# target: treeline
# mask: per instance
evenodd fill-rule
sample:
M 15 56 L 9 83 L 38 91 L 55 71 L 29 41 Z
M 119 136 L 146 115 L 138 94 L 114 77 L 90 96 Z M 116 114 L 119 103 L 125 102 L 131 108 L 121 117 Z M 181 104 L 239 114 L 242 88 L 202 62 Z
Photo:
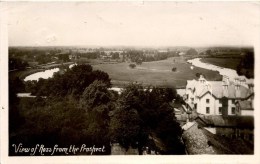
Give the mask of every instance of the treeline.
M 38 81 L 29 81 L 25 82 L 26 93 L 27 92 L 34 94 L 32 95 L 42 96 L 61 97 L 72 94 L 72 95 L 76 97 L 82 94 L 85 88 L 95 81 L 96 80 L 102 81 L 107 84 L 108 88 L 111 84 L 110 81 L 109 76 L 108 74 L 102 71 L 97 70 L 93 70 L 92 66 L 90 65 L 79 65 L 71 68 L 71 69 L 67 68 L 65 74 L 61 74 L 58 72 L 54 74 L 53 78 L 45 79 L 40 78 Z
M 38 64 L 44 64 L 48 63 L 52 61 L 52 57 L 56 54 L 61 52 L 62 51 L 58 49 L 56 50 L 39 49 L 35 48 L 28 49 L 24 48 L 15 48 L 11 47 L 10 49 L 9 47 L 9 56 L 10 58 L 14 58 L 22 60 L 28 62 L 38 62 Z
M 29 65 L 27 61 L 22 60 L 19 58 L 9 58 L 8 63 L 9 61 L 9 70 L 22 70 L 27 69 L 25 68 L 29 66 Z
M 76 52 L 75 54 L 88 59 L 96 59 L 100 58 L 101 53 L 99 52 L 90 52 L 80 53 Z
M 251 52 L 255 51 L 251 48 L 238 48 L 232 47 L 234 48 L 230 47 L 212 47 L 214 48 L 209 48 L 206 50 L 200 53 L 199 55 L 201 55 L 205 57 L 218 58 L 242 58 L 241 54 L 253 53 Z
M 248 78 L 254 78 L 254 64 L 255 66 L 254 52 L 248 52 L 243 54 L 241 59 L 240 62 L 237 67 L 237 71 L 238 75 L 244 75 Z
M 156 51 L 151 51 L 134 50 L 130 50 L 124 53 L 124 54 L 127 58 L 131 60 L 131 62 L 136 62 L 138 65 L 141 62 L 148 62 L 153 61 L 164 60 L 170 57 L 172 57 L 179 56 L 179 52 L 175 51 L 160 52 Z
M 177 122 L 170 102 L 174 99 L 181 101 L 177 95 L 175 89 L 166 89 L 153 87 L 146 89 L 139 85 L 135 84 L 127 86 L 120 96 L 114 91 L 107 89 L 111 86 L 109 77 L 105 72 L 99 71 L 93 71 L 91 65 L 78 65 L 67 71 L 63 75 L 57 74 L 51 79 L 35 81 L 25 84 L 18 79 L 9 82 L 9 155 L 15 155 L 12 145 L 21 143 L 25 146 L 35 146 L 35 144 L 43 144 L 47 147 L 52 147 L 57 144 L 61 147 L 67 147 L 70 145 L 75 145 L 79 146 L 82 144 L 99 147 L 105 146 L 106 154 L 110 154 L 110 143 L 117 142 L 127 148 L 130 146 L 138 148 L 141 154 L 142 147 L 146 146 L 153 147 L 163 154 L 184 154 L 184 148 L 181 141 L 181 128 Z M 16 93 L 27 90 L 38 96 L 35 98 L 17 98 Z M 164 146 L 159 149 L 154 142 L 150 138 L 158 138 Z M 29 154 L 19 154 L 23 156 Z

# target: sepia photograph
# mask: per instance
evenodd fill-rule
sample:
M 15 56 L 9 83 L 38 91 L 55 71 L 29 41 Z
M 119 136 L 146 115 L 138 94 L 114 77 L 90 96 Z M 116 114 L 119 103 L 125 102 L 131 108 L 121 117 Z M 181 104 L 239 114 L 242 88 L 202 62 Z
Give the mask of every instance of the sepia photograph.
M 7 158 L 22 157 L 71 157 L 76 156 L 80 157 L 91 156 L 99 157 L 118 155 L 134 157 L 148 155 L 153 158 L 168 159 L 192 157 L 196 158 L 208 156 L 213 158 L 232 157 L 234 163 L 238 163 L 240 158 L 248 158 L 247 163 L 257 163 L 255 156 L 258 152 L 256 148 L 256 122 L 257 118 L 255 90 L 257 72 L 256 67 L 256 59 L 259 52 L 260 28 L 260 2 L 203 2 L 193 1 L 189 2 L 171 1 L 113 1 L 105 2 L 83 1 L 79 2 L 65 1 L 52 2 L 48 1 L 32 1 L 24 2 L 1 2 L 1 60 L 1 65 L 8 70 L 1 68 L 1 81 L 7 80 L 1 84 L 1 90 L 5 88 L 7 93 L 1 91 L 1 102 L 7 102 L 7 106 L 1 105 L 6 121 L 5 131 L 1 130 L 1 136 L 6 135 L 4 150 Z

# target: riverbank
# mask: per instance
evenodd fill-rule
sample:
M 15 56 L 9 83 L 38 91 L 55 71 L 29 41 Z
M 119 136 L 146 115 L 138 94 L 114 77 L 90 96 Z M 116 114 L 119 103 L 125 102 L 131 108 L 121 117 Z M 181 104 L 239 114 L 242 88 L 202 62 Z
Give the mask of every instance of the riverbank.
M 9 80 L 15 79 L 17 77 L 21 79 L 22 80 L 26 78 L 28 76 L 35 73 L 40 72 L 45 70 L 43 69 L 28 69 L 26 70 L 18 70 L 10 72 L 9 73 Z
M 12 80 L 10 79 L 15 79 L 17 77 L 21 79 L 22 80 L 24 80 L 26 77 L 31 75 L 35 73 L 41 72 L 55 68 L 59 68 L 63 65 L 64 66 L 68 66 L 74 63 L 72 62 L 66 62 L 68 63 L 59 64 L 55 64 L 42 66 L 38 68 L 32 68 L 24 70 L 21 70 L 9 71 L 9 79 Z
M 254 79 L 249 79 L 244 76 L 241 76 L 237 74 L 236 70 L 221 67 L 207 63 L 202 62 L 201 59 L 202 58 L 194 58 L 196 59 L 189 60 L 186 62 L 190 63 L 195 66 L 198 67 L 210 70 L 219 72 L 220 75 L 230 77 L 228 78 L 232 81 L 235 81 L 236 78 L 241 78 L 246 80 L 246 83 L 253 83 Z
M 39 78 L 47 79 L 52 77 L 54 73 L 59 72 L 60 70 L 60 68 L 51 68 L 53 69 L 49 69 L 39 72 L 35 73 L 25 77 L 24 80 L 25 81 L 30 81 L 37 80 L 35 81 L 39 80 Z
M 210 64 L 221 67 L 226 68 L 227 68 L 231 69 L 236 70 L 238 65 L 240 62 L 241 58 L 201 58 L 200 62 L 201 60 L 201 62 Z

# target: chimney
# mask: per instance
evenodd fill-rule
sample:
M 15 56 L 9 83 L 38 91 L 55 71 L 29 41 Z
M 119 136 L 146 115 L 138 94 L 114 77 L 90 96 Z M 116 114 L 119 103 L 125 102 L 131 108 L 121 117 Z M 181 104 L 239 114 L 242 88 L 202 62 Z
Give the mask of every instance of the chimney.
M 225 82 L 224 85 L 222 82 L 223 93 L 223 97 L 228 97 L 229 93 L 228 95 L 228 86 Z
M 225 75 L 223 75 L 222 82 L 223 82 L 229 85 L 229 77 Z
M 210 90 L 210 86 L 211 85 L 207 84 L 206 85 L 207 90 Z
M 227 77 L 226 80 L 227 85 L 229 85 L 229 77 Z
M 207 81 L 205 85 L 206 89 L 209 91 L 211 91 L 211 86 L 209 82 Z
M 243 79 L 242 76 L 239 80 L 239 84 L 241 85 L 245 85 L 246 81 L 244 77 Z
M 250 93 L 254 93 L 254 84 L 248 84 L 248 85 L 250 92 Z
M 238 84 L 239 82 L 239 78 L 235 78 L 235 84 Z
M 204 84 L 206 80 L 205 79 L 203 75 L 200 75 L 200 76 L 199 80 L 200 84 Z
M 240 84 L 235 84 L 235 97 L 239 98 L 240 97 L 241 97 Z

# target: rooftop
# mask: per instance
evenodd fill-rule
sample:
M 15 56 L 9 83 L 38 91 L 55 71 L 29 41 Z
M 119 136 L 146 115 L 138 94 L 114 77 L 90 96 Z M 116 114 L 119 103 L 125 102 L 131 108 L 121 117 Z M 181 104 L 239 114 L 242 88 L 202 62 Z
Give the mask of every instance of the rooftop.
M 209 116 L 204 115 L 202 116 L 198 116 L 195 120 L 201 124 L 202 125 L 208 127 L 208 126 L 213 127 L 229 127 L 246 128 L 253 129 L 254 127 L 254 117 L 252 116 L 229 116 L 211 115 L 207 115 Z
M 195 96 L 201 97 L 207 93 L 208 92 L 209 92 L 216 97 L 219 98 L 225 97 L 225 96 L 229 98 L 246 98 L 252 94 L 252 92 L 251 90 L 242 85 L 238 85 L 232 82 L 228 83 L 224 83 L 221 81 L 203 81 L 203 78 L 200 78 L 198 81 L 194 79 L 193 80 L 189 80 L 188 79 L 186 88 L 189 89 L 193 90 L 193 92 L 197 95 Z M 226 87 L 226 88 L 224 87 L 225 85 Z
M 251 101 L 243 100 L 245 101 L 241 101 L 237 102 L 243 111 L 244 110 L 253 110 L 252 102 Z
M 193 122 L 191 127 L 184 131 L 183 136 L 183 138 L 188 154 L 252 154 L 254 153 L 254 149 L 252 145 L 248 143 L 241 139 L 231 139 L 224 137 L 219 136 L 211 133 L 202 127 L 198 126 L 198 122 Z

